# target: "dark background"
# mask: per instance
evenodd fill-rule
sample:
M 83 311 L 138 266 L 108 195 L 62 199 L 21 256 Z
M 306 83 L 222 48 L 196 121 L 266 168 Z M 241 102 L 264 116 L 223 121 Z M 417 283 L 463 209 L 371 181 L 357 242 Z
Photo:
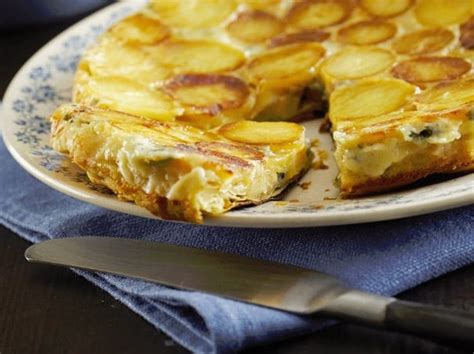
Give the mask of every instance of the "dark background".
M 117 353 L 155 353 L 170 354 L 187 352 L 159 331 L 112 297 L 69 270 L 40 265 L 27 264 L 22 254 L 29 244 L 14 233 L 0 226 L 0 354 L 69 353 L 88 353 L 92 354 Z M 452 349 L 413 337 L 368 329 L 352 325 L 340 324 L 307 337 L 293 339 L 265 347 L 250 349 L 248 353 L 445 353 L 459 353 Z M 19 30 L 0 30 L 0 97 L 4 94 L 9 82 L 24 62 L 47 41 L 79 19 L 75 18 L 56 24 Z M 467 267 L 427 283 L 400 295 L 402 299 L 424 302 L 474 312 L 474 265 Z

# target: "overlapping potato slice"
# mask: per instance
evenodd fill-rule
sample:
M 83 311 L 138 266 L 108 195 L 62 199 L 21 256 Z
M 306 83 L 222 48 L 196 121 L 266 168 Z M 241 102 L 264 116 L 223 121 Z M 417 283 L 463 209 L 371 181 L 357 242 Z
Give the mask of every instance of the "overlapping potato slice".
M 220 75 L 192 74 L 186 74 L 184 75 L 179 75 L 175 77 L 165 85 L 164 90 L 166 92 L 184 106 L 188 107 L 194 112 L 206 113 L 214 115 L 224 110 L 237 108 L 243 105 L 247 99 L 250 92 L 246 83 L 240 79 L 232 76 Z
M 131 77 L 138 82 L 146 84 L 165 79 L 170 75 L 170 70 L 162 66 L 148 54 L 135 46 L 124 43 L 120 43 L 115 40 L 108 38 L 104 38 L 99 45 L 91 49 L 84 57 L 79 66 L 79 71 L 83 70 L 94 76 L 118 76 Z
M 359 82 L 353 85 L 336 89 L 330 97 L 330 103 L 329 116 L 334 125 L 338 127 L 340 122 L 346 120 L 352 120 L 366 117 L 379 116 L 398 110 L 406 104 L 409 96 L 414 93 L 415 89 L 413 86 L 401 80 L 391 79 L 383 79 L 381 80 L 370 80 Z
M 269 48 L 280 46 L 292 44 L 296 43 L 315 42 L 322 42 L 329 38 L 330 34 L 321 30 L 314 30 L 310 31 L 304 31 L 292 33 L 286 33 L 273 37 L 269 42 Z
M 421 57 L 401 62 L 392 69 L 393 76 L 412 83 L 427 83 L 448 80 L 453 80 L 460 77 L 471 69 L 471 64 L 462 58 L 452 57 Z
M 169 29 L 156 19 L 151 18 L 140 13 L 138 13 L 129 17 L 113 26 L 110 30 L 111 34 L 123 41 L 132 44 L 152 44 L 157 43 L 166 38 L 169 34 Z
M 292 83 L 296 84 L 305 82 L 309 79 L 313 78 L 315 74 L 311 71 L 323 56 L 325 52 L 324 48 L 320 45 L 316 43 L 298 43 L 272 49 L 252 59 L 248 65 L 247 70 L 251 80 L 254 82 L 265 81 L 279 82 L 288 85 Z
M 177 73 L 213 73 L 231 70 L 235 69 L 240 66 L 245 62 L 245 56 L 241 51 L 233 47 L 215 41 L 199 40 L 170 39 L 163 42 L 153 48 L 153 56 L 162 64 L 172 69 Z
M 262 11 L 248 11 L 242 12 L 227 26 L 228 33 L 233 37 L 245 42 L 254 43 L 261 42 L 278 34 L 283 31 L 284 25 L 282 21 L 273 15 Z
M 174 120 L 175 116 L 180 113 L 168 96 L 163 93 L 155 92 L 140 84 L 122 77 L 96 77 L 89 80 L 85 89 L 89 91 L 85 101 L 80 101 L 76 103 L 86 104 L 103 108 L 107 108 L 163 121 L 167 121 Z
M 435 111 L 457 109 L 469 104 L 472 105 L 474 102 L 474 79 L 469 79 L 467 80 L 447 82 L 440 83 L 433 87 L 422 92 L 415 97 L 416 104 L 419 110 L 426 111 Z
M 470 50 L 474 50 L 474 15 L 470 20 L 460 26 L 460 42 L 462 46 L 463 47 Z M 474 8 L 473 11 L 474 13 Z
M 462 23 L 468 20 L 471 15 L 472 7 L 472 0 L 457 0 L 454 2 L 451 0 L 419 0 L 416 5 L 415 10 L 415 14 L 418 21 L 425 25 L 432 26 L 445 26 Z
M 301 1 L 297 1 L 287 14 L 287 20 L 290 25 L 295 28 L 307 30 L 321 28 L 341 23 L 349 17 L 352 11 L 353 6 L 351 1 L 343 0 L 305 0 Z
M 361 0 L 360 3 L 363 8 L 368 12 L 373 15 L 379 17 L 391 17 L 396 16 L 406 11 L 412 4 L 414 0 Z
M 235 9 L 237 5 L 234 0 L 185 0 L 152 0 L 150 6 L 151 9 L 156 12 L 161 20 L 167 25 L 176 27 L 193 28 L 211 28 L 218 25 L 228 18 Z
M 395 51 L 400 54 L 417 55 L 430 53 L 438 51 L 446 47 L 454 39 L 454 35 L 450 30 L 442 28 L 435 28 L 431 29 L 426 29 L 408 33 L 398 38 L 393 42 L 392 46 Z
M 239 3 L 244 4 L 254 9 L 268 10 L 270 8 L 278 6 L 280 4 L 280 0 L 238 0 Z
M 394 55 L 389 51 L 384 49 L 373 47 L 361 47 L 359 48 L 351 48 L 342 50 L 326 60 L 322 65 L 321 70 L 322 74 L 339 79 L 357 79 L 370 76 L 378 73 L 388 68 L 394 61 Z
M 304 132 L 304 128 L 298 124 L 285 122 L 266 122 L 244 121 L 240 121 L 238 122 L 230 123 L 223 126 L 219 129 L 219 133 L 228 139 L 234 141 L 248 144 L 261 145 L 290 143 L 301 139 Z
M 392 23 L 383 21 L 371 20 L 366 21 L 362 21 L 343 28 L 338 31 L 338 40 L 345 43 L 360 45 L 376 44 L 387 40 L 393 37 L 397 31 L 397 27 Z

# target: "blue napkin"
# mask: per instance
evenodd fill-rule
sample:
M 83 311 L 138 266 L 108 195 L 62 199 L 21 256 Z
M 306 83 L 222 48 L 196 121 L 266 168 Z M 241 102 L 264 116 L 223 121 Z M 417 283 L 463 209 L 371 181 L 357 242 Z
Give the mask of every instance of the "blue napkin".
M 290 230 L 272 230 L 215 228 L 149 220 L 117 213 L 80 202 L 53 190 L 30 176 L 15 163 L 0 140 L 0 222 L 31 242 L 37 242 L 50 238 L 80 235 L 112 235 L 118 237 L 138 238 L 228 252 L 311 268 L 336 275 L 352 286 L 381 294 L 392 295 L 474 261 L 474 206 L 396 221 L 360 225 Z M 82 275 L 117 298 L 176 341 L 192 351 L 206 353 L 226 353 L 314 331 L 324 325 L 319 321 L 258 307 L 195 292 L 180 291 L 141 281 L 115 276 L 78 271 Z

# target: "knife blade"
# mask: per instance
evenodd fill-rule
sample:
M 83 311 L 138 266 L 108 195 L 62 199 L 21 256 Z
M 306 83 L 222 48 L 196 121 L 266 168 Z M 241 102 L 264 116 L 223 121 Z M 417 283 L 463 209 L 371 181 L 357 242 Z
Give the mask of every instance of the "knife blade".
M 28 261 L 97 271 L 136 278 L 182 289 L 200 291 L 262 306 L 305 315 L 317 314 L 418 335 L 460 347 L 470 349 L 474 348 L 474 314 L 402 301 L 397 299 L 364 292 L 348 287 L 331 275 L 294 266 L 244 257 L 231 254 L 149 241 L 104 237 L 87 236 L 55 239 L 46 241 L 33 245 L 26 250 L 25 256 Z

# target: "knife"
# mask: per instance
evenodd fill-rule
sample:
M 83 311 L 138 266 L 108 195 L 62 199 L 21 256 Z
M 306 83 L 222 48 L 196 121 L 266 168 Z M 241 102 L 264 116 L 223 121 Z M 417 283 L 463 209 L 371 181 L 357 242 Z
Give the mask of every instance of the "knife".
M 73 237 L 50 240 L 33 245 L 26 250 L 25 256 L 28 261 L 104 272 L 141 279 L 183 289 L 200 291 L 279 310 L 305 315 L 318 315 L 420 336 L 428 339 L 471 351 L 474 349 L 474 314 L 410 302 L 403 301 L 357 290 L 346 286 L 333 276 L 319 272 L 298 267 L 218 252 L 155 242 L 107 237 Z

